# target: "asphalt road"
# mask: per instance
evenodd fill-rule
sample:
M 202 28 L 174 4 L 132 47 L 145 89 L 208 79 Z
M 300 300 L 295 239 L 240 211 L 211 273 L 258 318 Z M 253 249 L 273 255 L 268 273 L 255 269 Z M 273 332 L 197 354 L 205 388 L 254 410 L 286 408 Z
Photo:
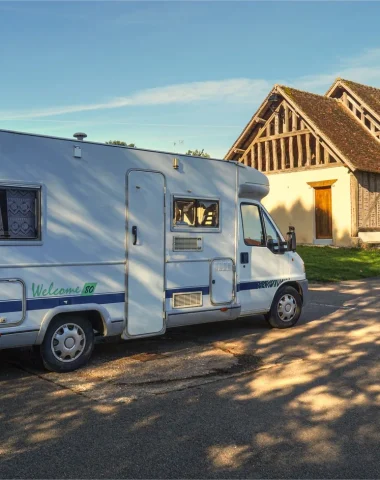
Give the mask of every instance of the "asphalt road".
M 262 317 L 176 330 L 159 339 L 97 345 L 93 359 L 88 367 L 69 375 L 45 373 L 30 350 L 14 350 L 0 353 L 0 478 L 380 478 L 380 321 L 380 280 L 372 280 L 313 288 L 310 303 L 297 326 L 286 331 L 270 330 Z

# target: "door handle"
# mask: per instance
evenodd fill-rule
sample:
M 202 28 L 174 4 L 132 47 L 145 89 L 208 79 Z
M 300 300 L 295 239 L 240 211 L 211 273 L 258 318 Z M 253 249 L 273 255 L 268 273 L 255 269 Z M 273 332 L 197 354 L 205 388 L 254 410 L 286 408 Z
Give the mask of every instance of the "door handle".
M 247 252 L 241 252 L 240 255 L 240 263 L 243 264 L 248 264 L 249 262 L 249 253 Z
M 133 243 L 133 245 L 136 245 L 137 241 L 137 226 L 132 226 Z

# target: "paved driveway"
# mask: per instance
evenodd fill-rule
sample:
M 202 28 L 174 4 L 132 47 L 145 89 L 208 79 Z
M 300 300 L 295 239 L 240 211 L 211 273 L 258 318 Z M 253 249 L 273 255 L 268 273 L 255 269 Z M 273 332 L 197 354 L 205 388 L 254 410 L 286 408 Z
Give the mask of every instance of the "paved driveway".
M 376 478 L 380 476 L 380 321 L 380 279 L 358 282 L 346 282 L 339 285 L 313 287 L 311 301 L 298 325 L 287 331 L 270 330 L 261 317 L 232 322 L 173 330 L 163 338 L 97 346 L 93 359 L 87 367 L 73 374 L 59 375 L 44 372 L 31 352 L 14 350 L 1 353 L 0 374 L 0 478 L 305 478 Z

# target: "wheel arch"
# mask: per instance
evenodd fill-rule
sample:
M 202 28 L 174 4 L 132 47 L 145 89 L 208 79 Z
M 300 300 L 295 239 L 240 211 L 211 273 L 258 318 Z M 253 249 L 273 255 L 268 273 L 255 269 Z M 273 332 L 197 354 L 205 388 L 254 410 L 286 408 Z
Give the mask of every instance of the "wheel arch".
M 84 305 L 59 306 L 48 311 L 43 318 L 37 338 L 36 342 L 37 346 L 43 342 L 46 332 L 52 320 L 58 316 L 74 314 L 77 314 L 87 319 L 91 322 L 93 329 L 99 332 L 103 336 L 107 336 L 109 328 L 111 322 L 111 318 L 106 308 L 98 304 L 88 304 Z
M 290 281 L 286 281 L 279 286 L 273 298 L 274 298 L 277 293 L 282 287 L 287 286 L 293 287 L 300 295 L 302 300 L 302 303 L 304 303 L 304 292 L 302 287 L 300 283 L 296 280 L 288 280 Z

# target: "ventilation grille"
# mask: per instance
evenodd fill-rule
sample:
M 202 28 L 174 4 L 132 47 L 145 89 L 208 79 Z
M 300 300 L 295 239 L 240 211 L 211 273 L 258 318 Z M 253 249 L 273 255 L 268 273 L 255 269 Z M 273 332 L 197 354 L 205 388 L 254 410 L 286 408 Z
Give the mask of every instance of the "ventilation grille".
M 188 293 L 174 293 L 173 296 L 173 308 L 182 308 L 197 307 L 202 306 L 202 292 L 192 292 Z
M 173 251 L 201 251 L 202 249 L 202 238 L 196 237 L 181 237 L 177 236 L 173 238 Z

